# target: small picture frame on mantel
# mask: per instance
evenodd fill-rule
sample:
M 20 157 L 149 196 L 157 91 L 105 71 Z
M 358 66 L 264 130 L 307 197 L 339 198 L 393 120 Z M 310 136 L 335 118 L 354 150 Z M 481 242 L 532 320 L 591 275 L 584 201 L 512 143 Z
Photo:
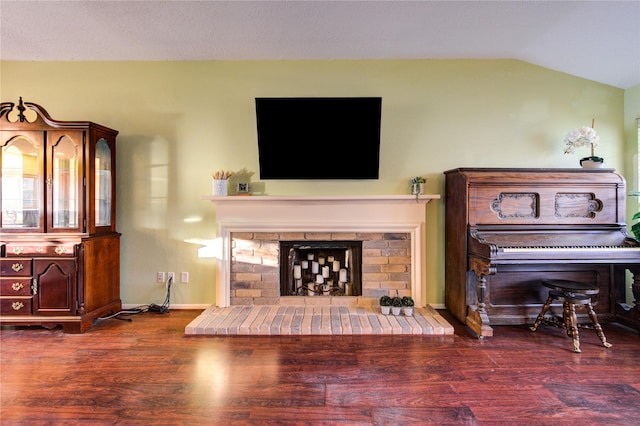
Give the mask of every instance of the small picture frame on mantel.
M 242 195 L 248 195 L 249 193 L 249 183 L 245 182 L 241 182 L 237 183 L 237 194 Z

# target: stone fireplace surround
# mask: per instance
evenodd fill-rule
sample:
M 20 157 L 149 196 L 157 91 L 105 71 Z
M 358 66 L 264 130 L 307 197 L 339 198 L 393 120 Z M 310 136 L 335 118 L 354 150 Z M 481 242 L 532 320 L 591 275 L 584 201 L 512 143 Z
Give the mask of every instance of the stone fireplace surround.
M 422 195 L 417 199 L 412 195 L 375 195 L 341 196 L 247 196 L 203 197 L 216 205 L 217 237 L 221 240 L 222 252 L 217 266 L 216 303 L 218 307 L 246 304 L 272 304 L 279 298 L 280 280 L 270 276 L 272 270 L 278 275 L 277 252 L 273 253 L 272 241 L 277 245 L 279 239 L 298 239 L 302 236 L 311 239 L 363 239 L 363 251 L 367 250 L 365 241 L 371 241 L 378 251 L 383 244 L 391 251 L 394 244 L 404 244 L 408 257 L 408 288 L 403 291 L 411 295 L 418 306 L 424 306 L 425 273 L 423 269 L 425 253 L 425 204 L 434 199 L 439 199 L 440 195 Z M 241 264 L 249 265 L 258 261 L 255 257 L 256 241 L 260 241 L 257 247 L 262 267 L 248 273 L 254 275 L 243 275 Z M 238 264 L 238 257 L 248 253 L 249 246 L 254 257 Z M 368 293 L 361 297 L 377 298 L 380 292 L 369 287 Z M 270 290 L 262 286 L 261 281 L 272 282 L 274 288 Z M 383 285 L 378 281 L 369 279 L 370 286 Z M 389 290 L 398 283 L 386 284 Z M 366 286 L 363 270 L 363 294 Z M 244 283 L 232 285 L 232 279 Z M 325 296 L 317 296 L 313 299 L 319 299 Z M 363 263 L 368 262 L 363 255 Z
M 362 241 L 362 297 L 378 300 L 383 294 L 393 294 L 397 288 L 400 296 L 411 295 L 411 281 L 410 266 L 411 238 L 409 233 L 363 232 L 346 233 L 338 232 L 258 232 L 254 233 L 232 233 L 230 292 L 230 305 L 278 305 L 283 298 L 290 304 L 305 304 L 304 298 L 310 296 L 291 296 L 283 297 L 281 291 L 279 253 L 279 241 L 295 240 L 312 242 L 321 241 L 330 245 L 330 241 Z M 313 296 L 315 305 L 334 301 L 323 296 Z

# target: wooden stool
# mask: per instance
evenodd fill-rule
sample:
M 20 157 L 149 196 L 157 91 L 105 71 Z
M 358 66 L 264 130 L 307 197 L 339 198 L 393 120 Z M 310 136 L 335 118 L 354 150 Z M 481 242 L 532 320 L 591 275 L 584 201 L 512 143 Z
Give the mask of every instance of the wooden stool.
M 585 306 L 598 336 L 604 347 L 608 348 L 613 346 L 607 342 L 603 331 L 599 323 L 591 302 L 591 296 L 599 294 L 599 289 L 597 286 L 568 280 L 550 280 L 541 280 L 542 285 L 550 289 L 548 297 L 539 315 L 530 330 L 535 332 L 540 324 L 544 319 L 545 313 L 549 310 L 551 303 L 555 300 L 563 302 L 563 327 L 567 330 L 567 335 L 573 339 L 574 352 L 579 353 L 581 352 L 580 348 L 577 319 L 575 309 L 575 305 L 580 305 Z

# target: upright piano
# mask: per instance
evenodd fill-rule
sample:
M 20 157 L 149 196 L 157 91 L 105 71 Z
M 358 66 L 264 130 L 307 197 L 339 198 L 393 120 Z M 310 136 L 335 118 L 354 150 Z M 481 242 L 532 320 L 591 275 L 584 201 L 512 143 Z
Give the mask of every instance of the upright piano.
M 480 337 L 493 336 L 493 325 L 533 324 L 547 296 L 547 290 L 539 284 L 542 279 L 565 279 L 596 284 L 601 288 L 594 307 L 601 323 L 615 321 L 640 330 L 640 242 L 628 235 L 625 219 L 626 187 L 624 178 L 612 169 L 561 169 L 457 168 L 445 172 L 446 187 L 445 252 L 445 302 L 448 310 Z

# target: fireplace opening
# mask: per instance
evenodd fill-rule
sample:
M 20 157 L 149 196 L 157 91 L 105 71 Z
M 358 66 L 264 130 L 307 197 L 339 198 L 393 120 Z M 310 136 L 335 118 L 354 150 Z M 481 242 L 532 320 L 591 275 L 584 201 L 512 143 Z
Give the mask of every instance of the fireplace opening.
M 362 241 L 280 241 L 280 296 L 362 296 Z

